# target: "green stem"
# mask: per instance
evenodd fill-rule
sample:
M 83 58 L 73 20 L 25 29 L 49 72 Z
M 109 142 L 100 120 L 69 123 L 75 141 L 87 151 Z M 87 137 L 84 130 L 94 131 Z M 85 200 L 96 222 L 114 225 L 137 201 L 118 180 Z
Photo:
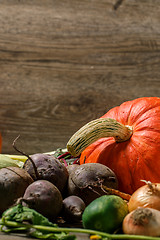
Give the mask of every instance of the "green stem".
M 160 239 L 160 238 L 147 236 L 137 235 L 118 234 L 110 234 L 94 230 L 85 229 L 77 228 L 69 228 L 55 227 L 36 225 L 26 224 L 9 221 L 5 220 L 5 221 L 0 220 L 0 225 L 4 225 L 10 227 L 18 228 L 19 227 L 23 227 L 26 229 L 34 228 L 34 229 L 42 231 L 51 232 L 58 232 L 75 233 L 82 233 L 92 235 L 96 235 L 110 239 L 118 239 L 141 240 L 156 240 Z

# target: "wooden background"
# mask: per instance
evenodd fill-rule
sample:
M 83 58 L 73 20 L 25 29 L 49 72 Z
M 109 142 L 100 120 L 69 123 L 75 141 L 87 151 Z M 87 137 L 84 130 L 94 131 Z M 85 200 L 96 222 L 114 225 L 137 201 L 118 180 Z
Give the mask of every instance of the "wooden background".
M 111 108 L 125 101 L 145 96 L 160 96 L 160 0 L 125 0 L 121 1 L 113 0 L 13 0 L 0 1 L 0 129 L 3 139 L 2 153 L 8 153 L 17 154 L 12 146 L 13 140 L 20 134 L 20 138 L 17 144 L 19 148 L 29 154 L 39 152 L 46 152 L 54 150 L 60 147 L 64 148 L 72 134 L 87 122 L 101 116 Z

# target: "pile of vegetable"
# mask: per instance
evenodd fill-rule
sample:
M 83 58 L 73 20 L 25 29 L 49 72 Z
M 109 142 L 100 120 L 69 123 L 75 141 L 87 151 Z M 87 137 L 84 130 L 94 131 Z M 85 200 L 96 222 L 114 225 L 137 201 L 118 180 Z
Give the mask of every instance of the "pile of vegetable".
M 20 232 L 32 237 L 44 239 L 76 239 L 76 233 L 81 233 L 88 234 L 90 239 L 100 239 L 104 240 L 108 239 L 160 239 L 160 176 L 159 172 L 160 166 L 160 99 L 155 97 L 149 98 L 141 98 L 126 102 L 119 106 L 112 109 L 100 118 L 92 121 L 84 126 L 74 134 L 68 142 L 66 149 L 61 149 L 48 153 L 36 153 L 32 155 L 28 155 L 21 151 L 16 146 L 16 142 L 18 138 L 13 142 L 13 146 L 21 155 L 8 155 L 0 154 L 0 197 L 1 201 L 0 208 L 1 220 L 0 218 L 1 231 L 8 233 L 16 232 Z
M 92 162 L 96 162 L 104 164 L 114 171 L 119 181 L 119 190 L 131 194 L 144 183 L 140 180 L 145 180 L 153 182 L 160 182 L 160 176 L 159 172 L 160 168 L 160 98 L 156 97 L 145 97 L 143 98 L 138 98 L 134 100 L 122 103 L 121 105 L 113 108 L 100 118 L 92 121 L 86 124 L 73 135 L 67 144 L 68 151 L 74 156 L 80 156 L 80 164 Z

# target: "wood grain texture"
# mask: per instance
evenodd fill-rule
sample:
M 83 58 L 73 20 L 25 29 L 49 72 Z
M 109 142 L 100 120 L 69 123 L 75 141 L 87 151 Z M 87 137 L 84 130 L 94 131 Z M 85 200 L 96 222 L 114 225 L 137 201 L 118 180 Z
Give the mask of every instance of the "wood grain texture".
M 109 0 L 86 0 L 82 1 L 76 0 L 44 0 L 27 0 L 7 0 L 0 2 L 0 94 L 0 129 L 3 139 L 2 152 L 16 154 L 11 143 L 20 133 L 21 137 L 17 144 L 20 149 L 30 154 L 38 152 L 48 152 L 60 147 L 64 148 L 71 135 L 87 122 L 101 116 L 111 108 L 125 101 L 145 96 L 160 96 L 160 29 L 159 25 L 160 19 L 160 0 L 131 0 L 123 0 L 118 6 L 117 1 Z

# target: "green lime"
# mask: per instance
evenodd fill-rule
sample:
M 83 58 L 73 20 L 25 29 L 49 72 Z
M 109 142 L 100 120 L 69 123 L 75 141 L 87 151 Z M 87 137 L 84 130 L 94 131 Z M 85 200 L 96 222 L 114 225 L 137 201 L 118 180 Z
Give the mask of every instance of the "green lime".
M 83 213 L 82 218 L 83 227 L 89 229 L 101 231 L 109 233 L 112 233 L 120 227 L 125 216 L 127 215 L 128 211 L 128 206 L 127 204 L 121 197 L 113 195 L 105 195 L 96 199 L 89 204 L 85 209 Z

